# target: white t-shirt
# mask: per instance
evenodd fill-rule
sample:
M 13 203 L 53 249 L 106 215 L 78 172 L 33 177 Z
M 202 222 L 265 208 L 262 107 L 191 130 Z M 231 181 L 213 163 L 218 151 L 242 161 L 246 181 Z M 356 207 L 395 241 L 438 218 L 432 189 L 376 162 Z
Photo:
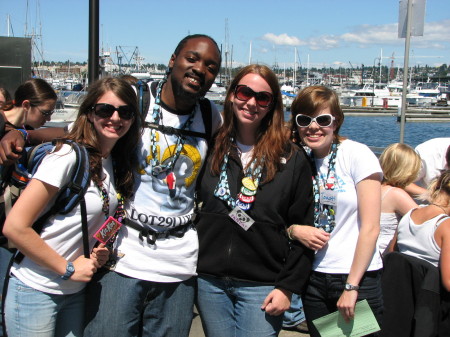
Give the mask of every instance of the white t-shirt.
M 83 249 L 81 219 L 81 210 L 78 204 L 71 212 L 66 215 L 58 214 L 49 218 L 45 224 L 40 236 L 51 247 L 68 261 L 73 261 L 83 254 Z M 83 289 L 86 283 L 69 280 L 62 280 L 59 275 L 25 257 L 20 264 L 13 264 L 12 273 L 24 283 L 33 288 L 40 291 L 53 294 L 73 294 Z M 68 183 L 72 175 L 71 171 L 75 164 L 76 156 L 70 145 L 64 144 L 59 151 L 48 155 L 44 158 L 33 177 L 50 185 L 60 187 Z M 91 180 L 85 196 L 87 215 L 90 250 L 97 241 L 92 237 L 106 219 L 102 209 L 103 204 L 99 190 Z M 110 215 L 113 215 L 117 207 L 117 197 L 113 182 L 112 160 L 108 158 L 103 160 L 104 187 L 109 193 Z M 54 198 L 43 211 L 42 215 L 54 202 Z
M 325 247 L 316 252 L 315 258 L 313 264 L 313 270 L 320 272 L 334 274 L 348 274 L 353 260 L 361 224 L 358 214 L 356 186 L 362 180 L 375 173 L 380 173 L 380 181 L 382 177 L 382 171 L 378 159 L 374 154 L 366 145 L 350 140 L 345 140 L 339 145 L 336 158 L 337 202 L 335 209 L 335 214 L 336 226 L 331 234 L 330 239 Z M 325 180 L 328 172 L 328 157 L 321 159 L 316 159 L 316 166 L 320 173 L 321 179 Z M 367 270 L 377 270 L 382 268 L 382 262 L 377 247 L 374 250 L 372 259 Z
M 417 179 L 416 184 L 422 187 L 427 188 L 431 181 L 436 178 L 440 176 L 442 170 L 448 169 L 445 156 L 446 156 L 447 149 L 450 145 L 450 138 L 446 138 L 437 138 L 431 139 L 425 142 L 420 144 L 415 148 L 416 152 L 420 155 L 422 162 L 421 169 Z
M 187 137 L 181 153 L 175 164 L 173 171 L 176 177 L 175 189 L 170 191 L 164 179 L 165 173 L 155 178 L 151 172 L 152 167 L 150 163 L 151 154 L 150 129 L 145 127 L 141 142 L 138 146 L 138 154 L 140 165 L 140 172 L 136 175 L 135 194 L 133 199 L 126 207 L 127 217 L 140 225 L 158 231 L 163 231 L 189 223 L 193 216 L 195 184 L 207 152 L 207 141 L 203 138 Z M 191 228 L 181 238 L 173 237 L 158 239 L 154 245 L 147 243 L 145 238 L 141 241 L 138 231 L 123 225 L 116 240 L 116 245 L 120 257 L 117 262 L 115 271 L 134 278 L 156 282 L 179 282 L 188 279 L 196 274 L 198 250 L 198 239 L 197 232 Z M 157 131 L 157 149 L 160 163 L 167 162 L 172 157 L 176 150 L 177 136 L 165 134 Z M 178 115 L 162 109 L 162 125 L 180 128 L 190 115 Z M 193 122 L 190 127 L 191 131 L 205 132 L 200 106 L 197 102 Z M 215 131 L 221 123 L 221 116 L 216 107 L 212 103 L 212 130 Z M 151 103 L 146 120 L 150 122 L 153 111 L 154 98 L 151 94 Z

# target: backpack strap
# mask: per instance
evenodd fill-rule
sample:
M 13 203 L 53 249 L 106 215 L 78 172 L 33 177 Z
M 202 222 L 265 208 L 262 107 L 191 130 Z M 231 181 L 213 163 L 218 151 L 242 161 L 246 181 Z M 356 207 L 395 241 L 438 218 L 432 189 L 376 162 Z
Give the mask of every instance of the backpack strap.
M 205 128 L 205 133 L 188 130 L 184 130 L 153 123 L 145 122 L 145 119 L 148 113 L 151 98 L 150 91 L 155 92 L 158 82 L 156 81 L 151 82 L 150 86 L 147 84 L 139 81 L 135 86 L 139 96 L 139 104 L 144 122 L 144 127 L 155 129 L 165 134 L 172 135 L 196 137 L 206 139 L 210 143 L 212 132 L 212 118 L 211 114 L 212 110 L 210 100 L 204 97 L 199 99 L 199 103 L 203 121 Z
M 206 98 L 201 98 L 199 101 L 203 122 L 204 124 L 206 137 L 205 138 L 207 141 L 209 146 L 211 141 L 212 135 L 212 109 L 210 100 Z
M 150 91 L 149 87 L 147 83 L 141 80 L 140 80 L 135 84 L 133 84 L 136 90 L 138 98 L 138 107 L 139 107 L 142 118 L 144 122 L 146 117 L 147 116 L 150 104 Z

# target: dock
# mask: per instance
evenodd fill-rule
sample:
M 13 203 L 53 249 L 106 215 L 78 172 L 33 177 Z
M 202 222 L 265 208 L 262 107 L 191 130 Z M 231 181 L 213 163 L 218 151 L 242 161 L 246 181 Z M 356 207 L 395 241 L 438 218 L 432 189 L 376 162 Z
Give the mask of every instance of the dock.
M 405 115 L 406 122 L 450 122 L 450 107 L 441 107 L 433 106 L 431 107 L 407 107 Z M 385 108 L 377 106 L 371 107 L 354 107 L 342 106 L 342 110 L 346 116 L 396 116 L 400 119 L 400 110 L 396 107 Z

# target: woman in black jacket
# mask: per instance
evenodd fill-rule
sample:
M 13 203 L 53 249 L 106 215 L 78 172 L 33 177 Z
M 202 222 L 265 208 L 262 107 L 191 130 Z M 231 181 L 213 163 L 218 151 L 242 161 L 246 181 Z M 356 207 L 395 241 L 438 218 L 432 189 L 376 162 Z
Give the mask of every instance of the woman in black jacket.
M 280 88 L 276 76 L 268 67 L 260 65 L 249 65 L 241 70 L 235 77 L 228 90 L 224 108 L 224 122 L 217 134 L 199 188 L 199 199 L 203 202 L 197 224 L 200 244 L 198 267 L 198 307 L 206 335 L 215 337 L 242 336 L 276 336 L 281 329 L 283 312 L 289 308 L 292 293 L 300 293 L 309 275 L 313 253 L 298 242 L 289 240 L 286 229 L 292 224 L 312 225 L 313 219 L 311 171 L 304 153 L 289 141 L 289 135 L 284 125 L 284 116 Z

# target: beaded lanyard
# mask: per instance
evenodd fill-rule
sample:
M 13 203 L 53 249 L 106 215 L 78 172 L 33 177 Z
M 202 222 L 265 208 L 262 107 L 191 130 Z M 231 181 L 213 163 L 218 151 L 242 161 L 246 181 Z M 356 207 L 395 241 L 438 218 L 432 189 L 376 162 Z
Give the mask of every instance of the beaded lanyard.
M 319 177 L 320 172 L 316 169 L 317 173 L 315 177 L 313 177 L 314 209 L 314 224 L 316 228 L 321 228 L 328 233 L 330 233 L 334 230 L 335 224 L 335 210 L 332 205 L 324 204 L 320 203 L 320 191 L 321 181 Z M 327 190 L 334 190 L 336 185 L 335 165 L 338 147 L 338 144 L 332 143 L 330 154 L 328 155 L 329 163 L 328 171 L 326 180 L 323 184 L 323 188 Z M 311 150 L 310 155 L 312 163 L 315 166 L 314 156 Z
M 242 187 L 236 198 L 232 197 L 230 191 L 226 170 L 227 168 L 229 153 L 227 153 L 224 157 L 219 180 L 214 192 L 214 195 L 227 203 L 229 207 L 233 209 L 237 206 L 241 209 L 245 211 L 249 210 L 255 200 L 255 197 L 262 173 L 262 166 L 261 164 L 256 167 L 256 158 L 254 159 L 245 172 L 245 176 L 242 180 Z
M 150 162 L 152 167 L 152 172 L 153 176 L 156 176 L 162 172 L 167 171 L 171 171 L 180 155 L 185 141 L 184 137 L 179 136 L 177 140 L 175 153 L 170 158 L 168 164 L 161 164 L 158 159 L 157 143 L 156 136 L 156 130 L 152 129 L 150 130 L 151 134 L 150 138 L 151 144 L 151 153 L 152 157 Z M 161 94 L 162 88 L 164 84 L 167 80 L 167 76 L 165 76 L 164 79 L 159 82 L 156 92 L 155 102 L 153 108 L 152 118 L 151 123 L 159 124 L 162 115 L 161 102 Z M 181 128 L 183 130 L 188 130 L 194 119 L 195 109 L 193 109 L 188 119 Z
M 105 221 L 109 216 L 109 195 L 105 188 L 104 188 L 102 184 L 101 186 L 97 185 L 101 193 L 101 198 L 103 203 L 102 208 L 102 210 L 105 216 Z M 124 203 L 124 199 L 122 195 L 119 193 L 117 193 L 118 206 L 114 215 L 114 218 L 118 220 L 120 222 L 122 222 L 125 217 Z

